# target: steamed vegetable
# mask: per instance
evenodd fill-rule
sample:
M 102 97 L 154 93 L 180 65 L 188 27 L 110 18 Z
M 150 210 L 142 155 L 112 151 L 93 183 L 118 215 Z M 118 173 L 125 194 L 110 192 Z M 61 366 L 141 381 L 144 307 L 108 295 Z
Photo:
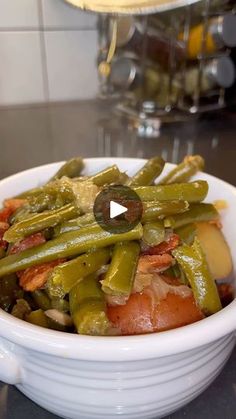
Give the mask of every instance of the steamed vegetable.
M 126 184 L 131 187 L 135 185 L 138 186 L 150 185 L 161 173 L 164 167 L 165 163 L 163 159 L 161 157 L 157 156 L 148 160 L 145 164 L 133 177 L 128 180 Z
M 200 170 L 203 170 L 204 166 L 204 160 L 201 156 L 197 155 L 193 156 L 186 156 L 183 161 L 172 170 L 164 177 L 162 179 L 160 183 L 162 184 L 166 184 L 177 183 L 186 182 L 195 174 Z
M 140 245 L 136 242 L 129 241 L 131 242 L 121 242 L 116 244 L 113 251 L 111 262 L 107 271 L 102 281 L 101 282 L 102 286 L 102 290 L 107 294 L 118 295 L 129 297 L 132 290 L 135 275 L 137 267 L 138 259 L 140 251 Z
M 205 259 L 203 251 L 199 242 L 196 238 L 192 246 L 185 245 L 185 244 L 177 248 L 173 251 L 173 255 L 183 270 L 190 284 L 193 291 L 194 296 L 200 307 L 203 312 L 207 315 L 214 314 L 222 308 L 219 296 L 216 285 L 212 277 Z
M 23 270 L 33 265 L 37 265 L 55 260 L 59 258 L 70 257 L 78 255 L 90 250 L 93 248 L 99 248 L 106 247 L 121 241 L 130 240 L 139 240 L 142 236 L 142 227 L 140 224 L 132 230 L 125 233 L 113 234 L 106 231 L 97 225 L 92 225 L 94 226 L 84 228 L 78 231 L 74 231 L 61 234 L 60 236 L 34 248 L 26 250 L 18 254 L 8 256 L 0 260 L 0 277 L 19 271 Z
M 108 262 L 110 258 L 110 248 L 104 248 L 88 253 L 86 253 L 70 261 L 64 263 L 54 269 L 48 281 L 47 286 L 48 291 L 50 296 L 63 298 L 76 284 L 80 280 L 96 271 Z
M 85 278 L 80 282 L 69 292 L 70 309 L 74 323 L 78 333 L 84 334 L 101 335 L 107 335 L 110 325 L 110 324 L 106 314 L 106 305 L 104 296 L 98 281 L 93 274 Z
M 205 199 L 208 191 L 208 185 L 206 181 L 199 180 L 191 183 L 183 183 L 168 185 L 147 186 L 133 187 L 134 191 L 138 194 L 141 200 L 146 201 L 169 201 L 178 200 L 192 202 L 199 202 Z
M 229 247 L 225 240 L 222 232 L 215 224 L 203 223 L 197 223 L 196 226 L 197 236 L 204 252 L 212 275 L 214 279 L 221 279 L 225 278 L 231 274 L 233 268 L 232 264 L 232 260 Z
M 157 156 L 149 159 L 131 179 L 114 164 L 88 176 L 80 176 L 84 165 L 80 157 L 67 161 L 47 183 L 25 192 L 17 197 L 5 200 L 0 215 L 0 308 L 29 323 L 59 331 L 100 336 L 137 334 L 163 331 L 193 323 L 218 311 L 232 300 L 233 288 L 227 278 L 232 270 L 231 254 L 221 230 L 220 215 L 222 205 L 202 202 L 208 195 L 208 182 L 199 179 L 188 184 L 190 178 L 203 168 L 204 162 L 201 156 L 188 156 L 156 184 L 165 164 L 162 158 Z M 102 203 L 94 216 L 93 208 L 98 195 L 103 189 L 122 193 L 123 184 L 125 188 L 123 204 L 128 211 L 113 220 L 114 232 L 104 225 L 104 218 L 109 217 L 109 202 Z M 140 198 L 137 211 L 136 201 L 128 192 L 131 187 Z M 216 282 L 215 279 L 224 279 L 224 284 Z
M 64 176 L 66 176 L 70 178 L 78 177 L 84 167 L 83 159 L 80 157 L 76 157 L 78 158 L 73 158 L 65 163 L 52 178 L 51 181 L 54 180 L 62 178 Z

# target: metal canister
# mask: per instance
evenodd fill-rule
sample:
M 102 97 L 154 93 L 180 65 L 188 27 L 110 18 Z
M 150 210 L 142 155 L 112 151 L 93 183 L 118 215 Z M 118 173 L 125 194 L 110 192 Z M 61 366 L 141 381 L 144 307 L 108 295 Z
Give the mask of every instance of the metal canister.
M 196 59 L 201 53 L 208 54 L 212 54 L 216 52 L 225 47 L 229 47 L 231 48 L 236 46 L 236 16 L 232 13 L 226 13 L 225 15 L 214 18 L 209 20 L 207 33 L 206 33 L 204 45 L 204 51 L 202 51 L 204 32 L 204 25 L 202 24 L 195 26 L 190 30 L 188 42 L 187 53 L 189 59 Z M 179 36 L 182 38 L 182 35 Z
M 110 82 L 113 87 L 119 90 L 128 90 L 135 89 L 141 82 L 142 77 L 141 76 L 141 70 L 139 64 L 133 58 L 126 56 L 122 56 L 118 57 L 115 57 L 112 62 L 111 65 Z
M 146 97 L 150 98 L 155 97 L 160 87 L 161 79 L 160 72 L 150 66 L 145 66 L 145 68 L 142 68 L 139 60 L 135 59 L 134 55 L 123 55 L 119 56 L 116 56 L 112 62 L 111 67 L 110 80 L 110 84 L 118 91 L 131 91 L 135 92 L 136 97 L 142 98 Z
M 204 67 L 202 72 L 201 81 L 201 85 L 199 91 L 203 93 L 207 92 L 217 87 L 228 88 L 232 86 L 235 80 L 235 69 L 234 64 L 230 57 L 226 56 L 222 56 L 222 57 L 209 60 Z M 187 70 L 185 76 L 185 90 L 186 94 L 191 95 L 195 92 L 198 87 L 199 79 L 199 67 L 194 67 Z
M 171 56 L 174 54 L 175 60 L 175 65 L 178 66 L 183 61 L 185 52 L 182 41 L 173 38 L 173 39 L 163 33 L 152 27 L 148 27 L 139 20 L 131 16 L 117 18 L 117 40 L 116 45 L 120 48 L 125 48 L 126 50 L 134 52 L 139 57 L 144 58 L 144 57 L 154 62 L 159 64 L 164 68 L 169 68 Z

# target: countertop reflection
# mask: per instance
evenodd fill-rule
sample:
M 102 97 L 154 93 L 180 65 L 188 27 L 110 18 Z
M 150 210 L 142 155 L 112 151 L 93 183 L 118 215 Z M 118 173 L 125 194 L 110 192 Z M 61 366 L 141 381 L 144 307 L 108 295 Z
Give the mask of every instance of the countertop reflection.
M 175 163 L 179 161 L 187 154 L 197 153 L 203 155 L 207 160 L 207 171 L 235 184 L 236 180 L 236 173 L 234 169 L 234 164 L 236 156 L 236 114 L 222 113 L 207 119 L 196 120 L 162 127 L 158 138 L 140 138 L 135 131 L 127 126 L 127 124 L 113 114 L 111 103 L 94 101 L 81 102 L 47 106 L 16 109 L 6 109 L 0 111 L 0 142 L 1 146 L 0 163 L 0 176 L 3 177 L 20 170 L 53 161 L 65 159 L 78 154 L 87 157 L 117 156 L 122 157 L 149 157 L 159 153 L 167 160 Z
M 224 112 L 210 117 L 179 124 L 163 126 L 160 130 L 160 135 L 156 138 L 144 138 L 138 137 L 136 132 L 112 112 L 113 104 L 109 102 L 99 101 L 83 101 L 85 102 L 70 103 L 14 109 L 0 109 L 0 178 L 31 167 L 55 161 L 64 160 L 76 155 L 81 155 L 85 157 L 135 157 L 146 158 L 160 154 L 165 159 L 176 164 L 187 154 L 200 154 L 207 160 L 206 171 L 236 185 L 236 114 Z M 221 374 L 211 386 L 200 396 L 183 409 L 167 417 L 171 419 L 181 419 L 185 417 L 189 419 L 223 419 L 236 419 L 236 349 L 228 363 Z M 56 417 L 37 406 L 11 386 L 0 384 L 0 419 L 38 418 L 43 419 L 52 419 Z

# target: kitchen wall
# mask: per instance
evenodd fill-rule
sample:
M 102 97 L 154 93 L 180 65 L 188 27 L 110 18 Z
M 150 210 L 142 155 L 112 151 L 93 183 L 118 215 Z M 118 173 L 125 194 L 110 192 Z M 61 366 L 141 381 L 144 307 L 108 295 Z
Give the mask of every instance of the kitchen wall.
M 39 103 L 51 101 L 62 101 L 91 98 L 95 96 L 98 88 L 96 68 L 97 40 L 96 22 L 97 18 L 95 14 L 83 12 L 65 3 L 61 0 L 0 0 L 0 106 L 33 103 Z

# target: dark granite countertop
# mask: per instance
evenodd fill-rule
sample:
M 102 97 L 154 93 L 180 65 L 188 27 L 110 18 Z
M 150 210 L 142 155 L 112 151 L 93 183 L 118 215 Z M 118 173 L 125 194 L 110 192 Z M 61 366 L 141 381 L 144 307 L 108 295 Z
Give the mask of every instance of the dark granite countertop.
M 206 171 L 236 185 L 236 114 L 224 112 L 204 119 L 162 127 L 158 138 L 139 138 L 135 132 L 111 112 L 112 104 L 104 102 L 90 101 L 47 106 L 15 109 L 0 109 L 0 178 L 28 168 L 50 162 L 66 159 L 74 155 L 81 155 L 85 157 L 149 157 L 153 155 L 161 154 L 167 160 L 175 163 L 179 161 L 187 154 L 201 154 L 207 161 Z M 232 355 L 223 371 L 211 386 L 199 397 L 184 408 L 167 418 L 171 419 L 181 419 L 185 417 L 189 419 L 223 419 L 236 419 L 236 349 Z M 29 419 L 33 418 L 52 419 L 57 417 L 42 409 L 29 400 L 13 387 L 0 383 L 0 419 Z

